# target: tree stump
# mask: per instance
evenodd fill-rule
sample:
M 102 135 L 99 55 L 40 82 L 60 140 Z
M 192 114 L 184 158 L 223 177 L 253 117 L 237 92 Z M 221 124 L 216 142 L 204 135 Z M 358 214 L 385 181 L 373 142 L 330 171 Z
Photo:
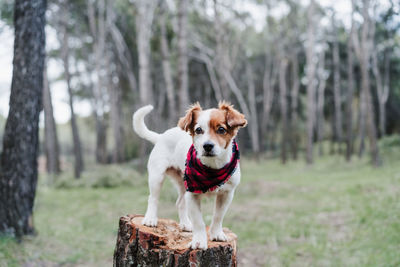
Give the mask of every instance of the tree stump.
M 159 219 L 157 228 L 148 227 L 141 224 L 144 215 L 128 215 L 120 218 L 118 235 L 114 255 L 113 265 L 116 267 L 135 266 L 194 266 L 218 266 L 222 267 L 229 266 L 236 266 L 236 248 L 237 236 L 232 232 L 226 228 L 223 229 L 228 238 L 228 242 L 217 242 L 208 240 L 208 250 L 193 250 L 188 247 L 192 237 L 192 232 L 181 231 L 177 222 L 169 219 Z

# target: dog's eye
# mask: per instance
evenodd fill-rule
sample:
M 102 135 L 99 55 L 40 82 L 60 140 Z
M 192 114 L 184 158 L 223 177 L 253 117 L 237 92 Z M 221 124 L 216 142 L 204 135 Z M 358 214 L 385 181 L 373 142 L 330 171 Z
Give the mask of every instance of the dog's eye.
M 226 132 L 225 128 L 221 127 L 220 126 L 217 130 L 217 133 L 220 134 L 225 134 Z
M 195 133 L 198 134 L 202 134 L 203 132 L 202 128 L 200 127 L 199 127 L 195 129 Z

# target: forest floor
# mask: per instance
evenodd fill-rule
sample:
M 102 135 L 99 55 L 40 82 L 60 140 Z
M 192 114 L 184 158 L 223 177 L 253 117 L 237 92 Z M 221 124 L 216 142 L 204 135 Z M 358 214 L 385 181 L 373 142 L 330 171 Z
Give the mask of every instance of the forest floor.
M 384 153 L 384 165 L 380 168 L 372 168 L 366 159 L 354 159 L 352 163 L 347 163 L 339 156 L 327 156 L 318 158 L 313 166 L 307 166 L 302 160 L 283 165 L 277 160 L 250 160 L 244 157 L 242 161 L 242 181 L 225 219 L 224 226 L 228 227 L 238 235 L 239 266 L 400 266 L 400 147 L 389 147 Z M 129 213 L 145 213 L 148 191 L 146 178 L 135 171 L 128 163 L 124 165 L 93 166 L 86 171 L 80 181 L 74 181 L 66 172 L 52 186 L 48 186 L 49 179 L 42 175 L 39 184 L 35 207 L 34 221 L 38 234 L 24 239 L 21 244 L 7 238 L 0 238 L 0 266 L 111 266 L 119 217 Z M 168 180 L 164 185 L 160 203 L 160 217 L 178 219 L 175 207 L 176 192 Z M 204 201 L 203 215 L 208 225 L 211 221 L 212 200 Z

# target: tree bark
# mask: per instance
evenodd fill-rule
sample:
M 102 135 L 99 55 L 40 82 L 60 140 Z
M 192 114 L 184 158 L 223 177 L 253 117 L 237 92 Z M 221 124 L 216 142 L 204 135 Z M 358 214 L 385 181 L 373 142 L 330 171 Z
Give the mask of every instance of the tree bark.
M 334 109 L 335 125 L 334 123 L 335 129 L 335 136 L 336 136 L 335 140 L 338 144 L 338 152 L 341 153 L 341 146 L 343 133 L 342 122 L 341 97 L 341 88 L 340 84 L 341 80 L 340 73 L 340 63 L 339 46 L 337 32 L 334 15 L 332 17 L 332 25 L 334 33 L 333 50 L 333 75 L 334 103 Z
M 315 113 L 315 65 L 314 61 L 315 55 L 315 25 L 314 12 L 315 4 L 314 0 L 311 0 L 310 4 L 307 11 L 308 26 L 307 35 L 306 59 L 307 87 L 307 139 L 306 156 L 306 160 L 307 164 L 313 164 L 313 141 L 314 135 Z
M 7 120 L 3 140 L 3 151 L 1 157 L 0 186 L 0 233 L 8 234 L 20 237 L 34 232 L 33 221 L 33 209 L 37 180 L 37 158 L 39 142 L 38 134 L 39 124 L 39 116 L 42 104 L 42 95 L 45 54 L 45 22 L 46 0 L 16 0 L 14 6 L 14 26 L 15 31 L 13 69 L 13 73 L 11 89 L 9 114 Z
M 227 47 L 224 44 L 224 39 L 225 37 L 223 27 L 220 16 L 218 8 L 218 0 L 214 0 L 214 11 L 215 19 L 214 23 L 216 35 L 216 52 L 215 59 L 216 63 L 215 64 L 217 72 L 219 79 L 221 91 L 223 99 L 222 100 L 230 101 L 230 91 L 229 86 L 230 88 L 229 81 L 225 77 L 225 69 L 229 69 L 227 56 L 226 55 L 226 51 Z
M 288 129 L 287 106 L 287 92 L 286 75 L 287 65 L 288 63 L 286 58 L 281 58 L 280 60 L 279 71 L 279 85 L 280 93 L 279 97 L 280 101 L 280 112 L 281 120 L 282 128 L 281 126 L 282 131 L 281 142 L 281 161 L 284 165 L 285 164 L 287 160 L 287 154 L 288 136 L 288 132 L 287 134 Z
M 63 63 L 64 71 L 64 77 L 67 85 L 67 89 L 69 97 L 69 103 L 71 115 L 71 127 L 73 139 L 74 159 L 75 157 L 74 172 L 75 178 L 80 178 L 80 175 L 84 168 L 84 163 L 82 155 L 82 151 L 80 137 L 75 115 L 73 103 L 73 94 L 71 86 L 71 77 L 69 67 L 69 39 L 67 26 L 68 18 L 68 3 L 69 2 L 65 1 L 61 15 L 61 27 L 60 31 L 61 37 L 61 55 Z
M 166 219 L 160 219 L 156 228 L 144 226 L 141 223 L 143 215 L 129 215 L 120 218 L 118 235 L 114 255 L 113 265 L 116 267 L 125 266 L 218 266 L 237 266 L 236 249 L 237 236 L 226 228 L 224 230 L 228 238 L 228 242 L 220 242 L 208 241 L 208 250 L 192 250 L 187 247 L 191 239 L 193 233 L 187 232 L 183 232 L 179 229 L 179 225 L 175 221 Z
M 109 2 L 108 7 L 107 23 L 110 33 L 115 45 L 117 51 L 117 55 L 119 60 L 124 68 L 123 74 L 127 77 L 131 89 L 132 95 L 138 92 L 137 85 L 137 80 L 135 74 L 133 70 L 133 62 L 131 54 L 128 46 L 121 32 L 115 24 L 115 15 L 114 10 L 111 4 Z
M 137 46 L 138 51 L 139 67 L 139 83 L 140 101 L 141 105 L 150 104 L 154 104 L 152 85 L 150 77 L 150 47 L 151 27 L 153 20 L 154 12 L 157 1 L 139 0 L 135 2 L 137 7 L 136 24 Z
M 354 93 L 354 58 L 353 41 L 352 41 L 354 33 L 354 27 L 353 14 L 352 12 L 351 26 L 348 43 L 347 44 L 347 68 L 348 78 L 347 76 L 348 83 L 346 109 L 346 126 L 347 130 L 346 141 L 346 159 L 349 163 L 351 161 L 351 157 L 353 153 L 353 108 L 352 108 Z
M 379 115 L 379 129 L 382 137 L 383 135 L 384 137 L 386 130 L 385 132 L 385 127 L 386 123 L 385 120 L 386 114 L 385 109 L 386 103 L 388 99 L 389 93 L 389 87 L 387 83 L 384 83 L 379 67 L 378 59 L 377 52 L 378 54 L 377 47 L 374 47 L 372 53 L 372 68 L 374 76 L 375 76 L 377 92 L 378 99 Z M 388 68 L 387 66 L 389 61 L 388 56 L 385 55 L 385 69 L 385 73 L 389 73 L 386 69 Z
M 59 146 L 56 125 L 53 114 L 53 108 L 47 73 L 47 69 L 46 65 L 43 74 L 43 96 L 44 122 L 45 126 L 44 133 L 44 144 L 46 159 L 46 169 L 49 174 L 60 174 Z
M 166 27 L 167 7 L 164 1 L 161 1 L 161 8 L 159 20 L 161 34 L 160 35 L 161 48 L 162 60 L 163 74 L 165 82 L 168 102 L 169 120 L 169 125 L 175 125 L 177 122 L 178 117 L 177 117 L 175 96 L 172 72 L 170 60 L 170 53 L 168 44 Z M 188 103 L 184 104 L 187 105 Z
M 251 119 L 251 135 L 252 149 L 254 153 L 255 153 L 257 157 L 260 151 L 258 121 L 257 111 L 256 98 L 255 86 L 254 82 L 253 71 L 249 62 L 246 62 L 246 74 L 248 83 L 249 105 L 251 116 L 250 121 Z
M 269 53 L 269 51 L 266 51 L 265 60 L 265 67 L 263 79 L 263 109 L 261 125 L 261 132 L 262 140 L 265 140 L 268 134 L 268 129 L 270 121 L 270 115 L 273 103 L 274 95 L 274 89 L 276 81 L 277 73 L 279 68 L 273 66 L 273 62 L 272 53 Z M 263 144 L 268 142 L 264 141 Z
M 125 159 L 125 147 L 123 126 L 122 101 L 122 94 L 121 89 L 119 85 L 115 83 L 113 78 L 114 74 L 111 67 L 111 61 L 109 56 L 107 56 L 107 61 L 106 63 L 108 67 L 108 91 L 110 107 L 110 122 L 113 134 L 114 144 L 112 155 L 112 161 L 115 163 L 122 163 Z
M 319 84 L 317 90 L 317 104 L 316 121 L 317 135 L 319 155 L 323 155 L 323 149 L 324 127 L 325 118 L 324 115 L 324 109 L 326 81 L 328 74 L 326 73 L 325 66 L 325 51 L 321 51 L 319 56 L 318 69 L 318 76 Z
M 92 89 L 92 93 L 94 98 L 94 115 L 96 122 L 96 162 L 103 164 L 107 163 L 107 148 L 106 144 L 107 134 L 106 130 L 107 128 L 107 124 L 104 117 L 105 113 L 104 109 L 106 104 L 103 97 L 106 95 L 105 88 L 107 77 L 103 74 L 105 70 L 106 66 L 104 58 L 105 58 L 105 40 L 107 32 L 106 27 L 105 0 L 100 0 L 95 2 L 91 0 L 87 0 L 89 24 L 91 33 L 93 40 L 93 50 L 95 57 L 95 68 L 97 79 Z M 94 7 L 97 2 L 97 13 Z M 98 17 L 94 17 L 96 13 Z
M 298 54 L 295 50 L 291 57 L 291 69 L 292 79 L 291 102 L 291 116 L 290 129 L 291 137 L 290 139 L 293 159 L 297 161 L 298 153 L 298 148 L 300 140 L 298 128 L 299 127 L 298 116 L 298 103 L 299 99 L 298 98 L 300 85 L 299 74 L 299 69 Z
M 363 4 L 362 11 L 363 20 L 361 36 L 361 43 L 358 39 L 358 36 L 354 35 L 354 47 L 356 51 L 357 56 L 360 62 L 361 74 L 362 96 L 363 100 L 362 106 L 365 110 L 367 134 L 368 134 L 372 164 L 375 166 L 380 166 L 380 160 L 379 151 L 377 143 L 377 134 L 374 116 L 375 115 L 374 110 L 370 86 L 369 65 L 371 54 L 372 37 L 370 32 L 371 28 L 370 22 L 369 8 L 370 0 L 363 0 Z
M 189 105 L 189 101 L 188 76 L 188 60 L 187 37 L 187 27 L 188 5 L 188 0 L 178 0 L 178 71 L 179 93 L 179 100 L 180 114 L 184 114 Z

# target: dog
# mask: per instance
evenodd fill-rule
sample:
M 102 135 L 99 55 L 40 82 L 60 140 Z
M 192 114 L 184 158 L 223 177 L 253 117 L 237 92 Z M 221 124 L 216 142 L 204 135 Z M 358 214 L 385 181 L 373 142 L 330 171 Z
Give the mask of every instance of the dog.
M 160 191 L 166 175 L 170 176 L 178 192 L 178 198 L 176 204 L 178 211 L 181 230 L 193 232 L 192 242 L 188 245 L 193 249 L 207 249 L 207 234 L 201 211 L 201 199 L 205 196 L 216 196 L 213 218 L 209 230 L 210 239 L 217 241 L 228 241 L 222 229 L 223 218 L 234 196 L 234 192 L 240 181 L 239 151 L 235 139 L 239 129 L 248 125 L 244 115 L 235 109 L 230 103 L 220 102 L 217 108 L 203 110 L 198 102 L 188 109 L 185 116 L 179 119 L 177 127 L 172 128 L 160 134 L 148 129 L 144 122 L 144 118 L 154 108 L 150 104 L 137 110 L 133 116 L 133 129 L 141 137 L 153 143 L 154 147 L 150 154 L 147 167 L 149 188 L 148 206 L 142 224 L 151 227 L 156 227 L 158 219 L 157 212 Z

